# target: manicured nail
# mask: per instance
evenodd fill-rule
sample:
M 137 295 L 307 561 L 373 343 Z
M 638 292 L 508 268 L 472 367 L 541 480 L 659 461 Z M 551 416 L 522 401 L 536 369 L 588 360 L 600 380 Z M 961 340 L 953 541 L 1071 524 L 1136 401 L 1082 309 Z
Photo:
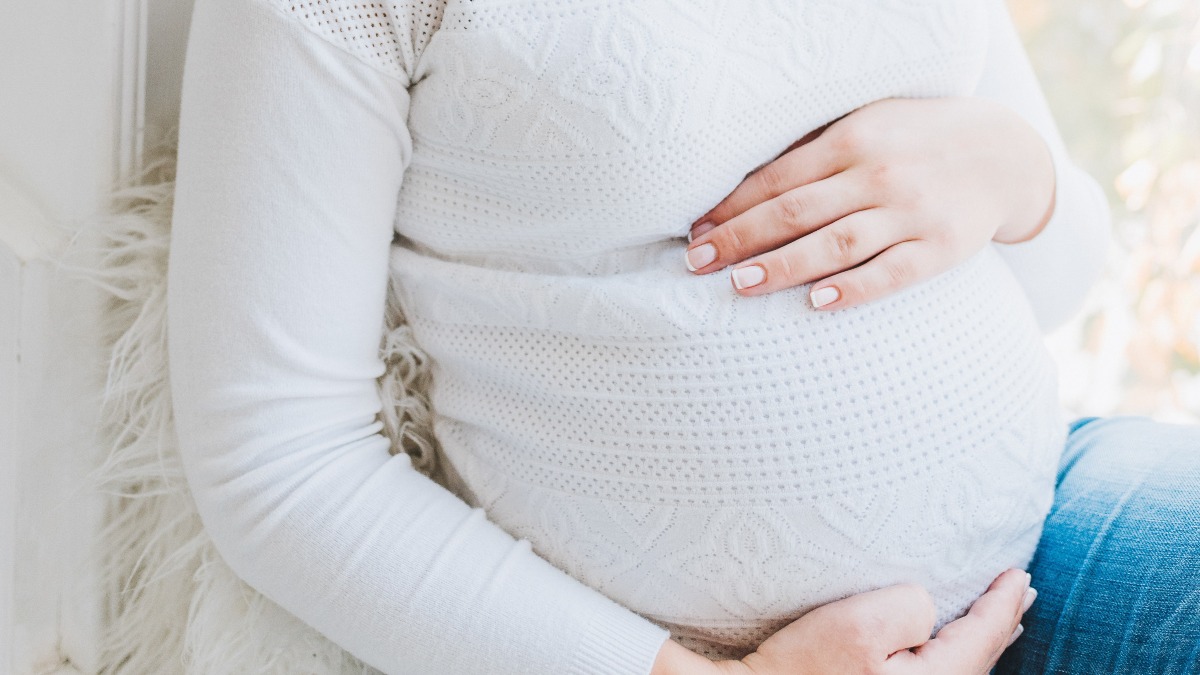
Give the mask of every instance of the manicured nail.
M 1022 633 L 1024 629 L 1022 624 L 1018 624 L 1018 625 L 1010 637 L 1006 645 L 1006 646 L 1011 646 Z
M 1026 573 L 1027 580 L 1026 584 L 1028 588 L 1031 585 L 1032 581 L 1032 577 L 1031 573 L 1027 572 Z
M 1026 590 L 1023 600 L 1021 611 L 1026 612 L 1034 602 L 1038 594 L 1037 589 L 1031 587 Z
M 690 230 L 688 234 L 688 241 L 690 242 L 694 239 L 715 228 L 717 226 L 710 221 L 704 221 Z
M 763 282 L 766 276 L 765 268 L 758 264 L 754 264 L 734 269 L 731 274 L 733 285 L 738 289 L 743 289 L 755 286 Z
M 840 298 L 840 291 L 834 286 L 828 286 L 822 288 L 816 289 L 810 292 L 810 300 L 815 309 L 829 304 Z
M 709 242 L 687 251 L 686 259 L 689 270 L 694 271 L 709 264 L 715 260 L 717 256 L 717 251 L 715 246 Z

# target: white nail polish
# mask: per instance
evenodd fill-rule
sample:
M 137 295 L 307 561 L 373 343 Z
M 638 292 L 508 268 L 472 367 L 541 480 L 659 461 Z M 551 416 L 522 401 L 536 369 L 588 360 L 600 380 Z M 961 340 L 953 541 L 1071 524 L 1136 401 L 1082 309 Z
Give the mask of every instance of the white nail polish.
M 732 282 L 737 289 L 743 289 L 755 286 L 761 283 L 765 280 L 766 274 L 765 269 L 760 265 L 756 264 L 734 269 L 731 273 Z
M 1023 624 L 1018 624 L 1018 625 L 1010 637 L 1006 646 L 1006 647 L 1012 645 L 1016 640 L 1024 631 Z
M 1025 595 L 1023 599 L 1021 611 L 1024 612 L 1028 610 L 1035 600 L 1038 594 L 1037 590 L 1030 586 L 1026 591 Z
M 686 251 L 685 259 L 689 270 L 694 271 L 709 264 L 715 260 L 717 256 L 716 248 L 712 243 L 707 243 Z
M 839 299 L 840 295 L 840 291 L 834 286 L 827 286 L 810 292 L 810 299 L 814 307 L 817 308 L 827 305 Z

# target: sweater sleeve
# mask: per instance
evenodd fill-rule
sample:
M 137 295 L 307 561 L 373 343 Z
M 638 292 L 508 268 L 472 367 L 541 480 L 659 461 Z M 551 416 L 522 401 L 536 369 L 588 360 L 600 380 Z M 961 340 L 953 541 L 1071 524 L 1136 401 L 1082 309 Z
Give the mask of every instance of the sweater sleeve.
M 363 661 L 386 673 L 645 675 L 669 633 L 549 563 L 474 508 L 415 469 L 403 452 L 393 457 L 376 416 L 382 405 L 374 384 L 385 368 L 379 354 L 397 195 L 413 144 L 406 126 L 410 81 L 367 62 L 265 0 L 198 0 L 186 55 L 168 283 L 169 374 L 179 450 L 200 517 L 222 558 L 246 583 Z
M 1013 244 L 993 243 L 1015 274 L 1030 300 L 1044 333 L 1057 327 L 1072 317 L 1081 307 L 1086 295 L 1102 271 L 1110 239 L 1110 213 L 1106 197 L 1096 181 L 1071 160 L 1008 10 L 1002 0 L 983 0 L 987 5 L 990 38 L 985 67 L 975 95 L 997 101 L 1010 107 L 1038 131 L 1049 148 L 1055 166 L 1056 180 L 1054 212 L 1042 231 L 1030 240 Z

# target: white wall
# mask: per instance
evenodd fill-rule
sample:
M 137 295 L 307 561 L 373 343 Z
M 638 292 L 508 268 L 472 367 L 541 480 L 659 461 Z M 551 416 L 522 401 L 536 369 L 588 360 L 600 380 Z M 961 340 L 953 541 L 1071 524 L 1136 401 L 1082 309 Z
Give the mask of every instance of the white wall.
M 99 516 L 99 499 L 84 491 L 84 474 L 96 459 L 95 434 L 97 385 L 104 366 L 93 329 L 99 300 L 96 290 L 60 276 L 49 262 L 81 223 L 106 207 L 107 196 L 118 180 L 140 166 L 143 134 L 155 140 L 175 122 L 190 0 L 0 0 L 0 227 L 0 673 L 33 674 L 95 672 L 94 642 L 101 604 L 89 569 L 79 563 L 88 557 Z
M 158 140 L 169 129 L 177 123 L 180 99 L 180 84 L 183 70 L 185 42 L 194 0 L 149 0 L 146 56 L 145 134 L 148 144 Z
M 17 353 L 18 310 L 20 295 L 14 281 L 19 273 L 15 257 L 5 249 L 0 254 L 0 357 L 0 411 L 0 668 L 14 662 L 13 644 L 15 557 L 17 477 L 16 466 L 16 440 L 17 361 L 10 356 Z
M 5 94 L 0 100 L 0 173 L 57 221 L 71 225 L 94 210 L 99 196 L 109 188 L 122 161 L 126 163 L 139 105 L 136 73 L 126 73 L 126 67 L 137 67 L 139 1 L 135 0 L 6 0 L 0 3 L 0 90 Z

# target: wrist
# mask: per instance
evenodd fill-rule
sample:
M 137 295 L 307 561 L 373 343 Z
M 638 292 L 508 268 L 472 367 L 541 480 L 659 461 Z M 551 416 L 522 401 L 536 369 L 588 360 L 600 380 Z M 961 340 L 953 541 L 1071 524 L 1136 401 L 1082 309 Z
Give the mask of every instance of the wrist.
M 722 675 L 725 671 L 721 670 L 713 661 L 688 649 L 671 639 L 667 639 L 658 653 L 653 665 L 650 675 Z
M 1040 219 L 1036 220 L 1032 228 L 1026 223 L 1023 228 L 1018 226 L 1020 223 L 1010 224 L 1000 227 L 993 238 L 996 242 L 1008 244 L 1022 243 L 1032 239 L 1042 232 L 1050 221 L 1056 208 L 1056 190 L 1052 187 L 1048 205 Z
M 998 228 L 992 239 L 1000 243 L 1011 244 L 1029 241 L 1041 233 L 1052 218 L 1056 208 L 1057 176 L 1054 158 L 1048 146 L 1040 137 L 1035 135 L 1038 156 L 1041 160 L 1028 168 L 1029 174 L 1037 177 L 1035 184 L 1040 187 L 1023 196 L 1018 201 L 1012 217 Z

